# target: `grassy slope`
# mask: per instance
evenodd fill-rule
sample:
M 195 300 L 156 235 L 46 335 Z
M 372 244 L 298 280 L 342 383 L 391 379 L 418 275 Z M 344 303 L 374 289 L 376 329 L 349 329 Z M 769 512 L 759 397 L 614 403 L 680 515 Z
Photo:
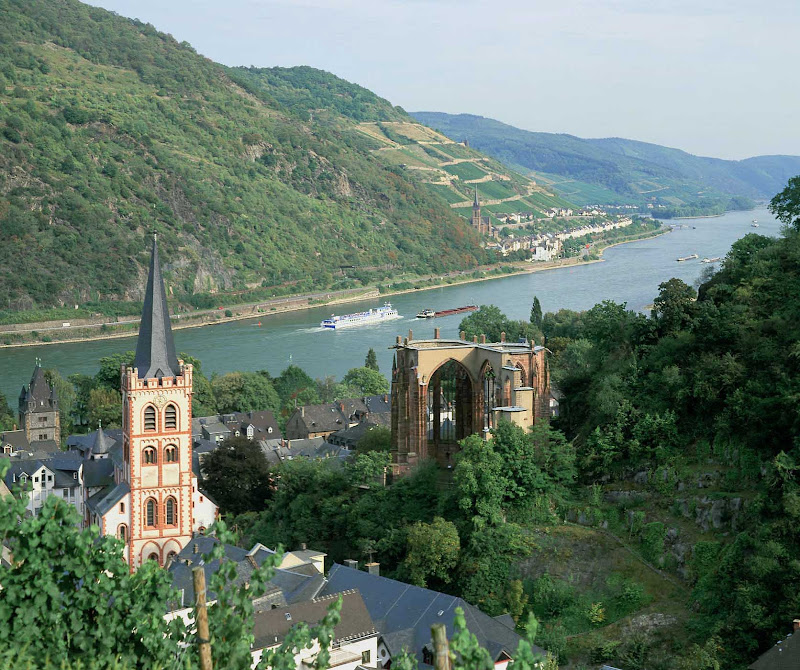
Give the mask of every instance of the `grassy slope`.
M 358 280 L 376 279 L 373 267 L 432 270 L 471 266 L 483 258 L 477 239 L 440 197 L 419 186 L 416 176 L 390 166 L 371 150 L 380 145 L 355 129 L 359 115 L 390 120 L 407 118 L 404 113 L 361 88 L 310 68 L 273 71 L 261 87 L 250 86 L 242 72 L 226 70 L 150 26 L 69 0 L 42 2 L 0 0 L 0 235 L 0 308 L 12 310 L 66 303 L 135 299 L 141 290 L 146 254 L 146 233 L 154 229 L 162 235 L 171 293 L 181 299 L 203 291 L 241 292 L 256 287 L 267 293 L 343 284 L 333 276 L 339 264 L 365 268 Z
M 649 197 L 678 197 L 687 203 L 699 196 L 739 195 L 756 198 L 772 197 L 785 183 L 787 178 L 800 172 L 800 157 L 786 156 L 766 156 L 737 161 L 698 157 L 679 150 L 618 138 L 587 140 L 568 135 L 528 132 L 493 120 L 471 115 L 452 115 L 433 112 L 416 112 L 414 117 L 454 138 L 467 138 L 473 146 L 511 165 L 518 165 L 534 171 L 576 180 L 572 184 L 554 185 L 561 193 L 569 194 L 577 200 L 596 195 L 586 185 L 601 186 L 631 201 Z

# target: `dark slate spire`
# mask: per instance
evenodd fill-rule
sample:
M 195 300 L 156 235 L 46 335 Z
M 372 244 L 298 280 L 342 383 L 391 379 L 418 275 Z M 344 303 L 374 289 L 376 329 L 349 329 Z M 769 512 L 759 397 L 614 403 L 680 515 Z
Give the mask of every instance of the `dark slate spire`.
M 100 424 L 96 433 L 91 452 L 94 455 L 107 454 L 114 442 L 106 436 Z
M 179 365 L 173 340 L 165 290 L 161 274 L 156 235 L 154 235 L 150 268 L 138 338 L 134 365 L 138 370 L 138 376 L 142 379 L 169 376 L 176 376 L 179 372 Z
M 476 185 L 475 190 L 475 195 L 474 199 L 473 208 L 480 208 L 480 205 L 478 195 L 478 189 Z

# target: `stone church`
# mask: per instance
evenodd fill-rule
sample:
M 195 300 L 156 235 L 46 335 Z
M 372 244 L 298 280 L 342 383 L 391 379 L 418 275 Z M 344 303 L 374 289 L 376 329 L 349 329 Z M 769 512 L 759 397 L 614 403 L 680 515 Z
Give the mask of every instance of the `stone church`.
M 112 440 L 100 428 L 87 450 L 84 471 L 87 522 L 98 525 L 103 534 L 113 534 L 126 543 L 126 557 L 133 570 L 149 559 L 164 565 L 187 545 L 195 534 L 205 529 L 217 516 L 217 506 L 198 489 L 197 473 L 193 471 L 191 422 L 192 414 L 192 366 L 178 359 L 173 339 L 165 291 L 161 275 L 157 242 L 154 238 L 149 275 L 134 362 L 121 368 L 122 414 L 121 441 Z

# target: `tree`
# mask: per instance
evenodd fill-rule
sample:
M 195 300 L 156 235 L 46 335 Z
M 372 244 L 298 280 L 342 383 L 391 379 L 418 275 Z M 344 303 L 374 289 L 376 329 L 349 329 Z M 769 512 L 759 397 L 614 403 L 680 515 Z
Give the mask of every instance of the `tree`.
M 192 412 L 193 416 L 208 416 L 216 413 L 216 402 L 210 381 L 205 375 L 202 370 L 202 365 L 199 359 L 181 351 L 179 357 L 186 364 L 191 364 L 193 367 L 192 375 L 193 381 Z
M 135 354 L 133 350 L 128 352 L 114 354 L 100 358 L 100 368 L 95 375 L 94 379 L 96 386 L 111 390 L 120 390 L 121 386 L 121 365 L 132 366 Z
M 499 523 L 502 519 L 502 503 L 505 495 L 504 480 L 502 475 L 503 461 L 490 442 L 485 442 L 479 435 L 471 435 L 461 442 L 461 450 L 456 457 L 456 466 L 453 474 L 454 494 L 457 505 L 467 520 L 480 517 L 490 524 Z
M 800 175 L 789 180 L 787 186 L 771 200 L 769 207 L 770 211 L 786 226 L 800 231 Z
M 383 426 L 374 426 L 365 433 L 357 443 L 356 447 L 357 453 L 366 453 L 374 451 L 387 452 L 391 449 L 391 430 Z
M 481 305 L 480 308 L 463 319 L 460 324 L 460 330 L 465 332 L 467 338 L 470 339 L 474 336 L 481 337 L 481 335 L 486 335 L 488 341 L 497 343 L 500 339 L 501 332 L 508 332 L 509 328 L 509 321 L 499 308 L 493 305 Z
M 87 405 L 87 419 L 89 426 L 93 429 L 97 427 L 100 423 L 107 428 L 120 428 L 122 417 L 122 398 L 120 392 L 116 390 L 111 390 L 104 387 L 92 388 L 89 393 Z
M 290 365 L 275 379 L 274 386 L 280 399 L 281 407 L 291 407 L 304 404 L 316 404 L 320 402 L 317 392 L 317 386 L 314 380 L 301 368 L 295 365 Z
M 435 517 L 431 523 L 418 522 L 409 528 L 406 540 L 407 548 L 403 567 L 408 574 L 411 582 L 417 586 L 426 587 L 431 579 L 446 583 L 450 582 L 452 572 L 458 561 L 460 549 L 460 539 L 455 525 L 441 517 Z
M 269 465 L 259 444 L 244 437 L 230 437 L 223 441 L 216 449 L 205 456 L 202 462 L 203 483 L 210 496 L 220 507 L 222 511 L 237 514 L 254 511 L 262 511 L 271 495 L 271 482 Z
M 9 406 L 6 398 L 4 394 L 0 391 L 0 431 L 12 429 L 15 423 L 15 417 L 13 412 Z
M 364 367 L 359 368 L 353 368 L 348 371 L 342 381 L 347 386 L 358 389 L 360 396 L 387 394 L 389 390 L 389 384 L 385 377 L 375 370 Z
M 262 375 L 252 372 L 235 372 L 212 378 L 211 386 L 217 405 L 217 412 L 224 413 L 243 411 L 256 411 L 268 409 L 276 412 L 280 405 L 279 398 L 270 380 Z
M 538 296 L 534 296 L 530 317 L 530 322 L 539 329 L 541 330 L 543 323 L 543 317 L 541 305 Z
M 659 285 L 659 294 L 653 302 L 652 318 L 657 322 L 659 334 L 664 335 L 674 334 L 688 326 L 692 321 L 696 296 L 694 289 L 678 278 L 673 278 Z
M 373 348 L 369 348 L 368 352 L 365 359 L 364 367 L 378 372 L 379 368 L 376 354 Z
M 73 431 L 73 416 L 77 395 L 75 387 L 72 383 L 64 379 L 56 369 L 46 369 L 45 376 L 49 384 L 55 389 L 58 399 L 58 404 L 62 442 Z
M 360 485 L 369 485 L 382 481 L 386 471 L 390 464 L 390 455 L 386 452 L 376 451 L 372 451 L 367 453 L 359 454 L 348 464 L 348 474 L 353 484 Z

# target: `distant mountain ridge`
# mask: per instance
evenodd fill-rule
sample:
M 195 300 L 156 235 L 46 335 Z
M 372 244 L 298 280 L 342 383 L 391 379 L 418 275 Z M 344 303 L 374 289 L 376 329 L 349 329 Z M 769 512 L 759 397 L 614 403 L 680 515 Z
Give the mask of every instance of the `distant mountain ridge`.
M 678 206 L 700 201 L 721 200 L 727 196 L 767 200 L 783 188 L 789 178 L 800 173 L 800 156 L 759 156 L 738 161 L 695 156 L 684 151 L 654 144 L 621 138 L 585 139 L 570 135 L 526 131 L 492 119 L 469 114 L 450 114 L 435 112 L 412 112 L 413 117 L 456 140 L 467 140 L 471 146 L 492 156 L 508 165 L 538 176 L 561 194 L 579 203 L 610 201 L 657 202 Z

